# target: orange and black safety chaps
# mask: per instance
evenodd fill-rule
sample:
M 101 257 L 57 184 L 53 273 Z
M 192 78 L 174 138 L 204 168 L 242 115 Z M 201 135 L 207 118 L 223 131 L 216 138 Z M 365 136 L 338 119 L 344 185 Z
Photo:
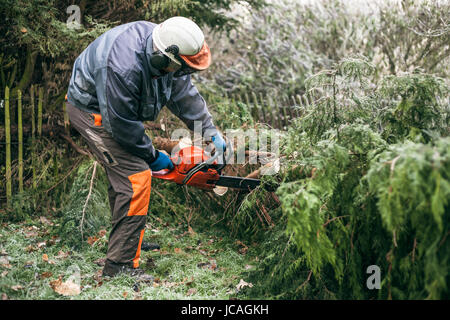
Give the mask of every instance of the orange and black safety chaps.
M 77 108 L 66 102 L 67 109 L 71 124 L 84 138 L 97 159 L 104 166 L 109 182 L 108 194 L 112 216 L 112 228 L 109 238 L 107 256 L 107 260 L 116 263 L 128 265 L 135 268 L 139 267 L 139 262 L 146 221 L 146 216 L 148 211 L 151 189 L 151 171 L 144 160 L 129 153 L 122 148 L 102 126 L 100 114 L 91 114 Z

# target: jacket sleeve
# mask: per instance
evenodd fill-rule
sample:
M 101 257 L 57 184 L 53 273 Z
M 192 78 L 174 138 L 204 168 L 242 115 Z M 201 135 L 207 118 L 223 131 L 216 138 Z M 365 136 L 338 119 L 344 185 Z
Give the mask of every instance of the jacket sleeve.
M 143 123 L 138 118 L 139 101 L 137 93 L 138 89 L 131 82 L 126 80 L 126 75 L 109 67 L 104 67 L 98 74 L 96 78 L 97 90 L 97 95 L 99 98 L 100 109 L 102 113 L 102 119 L 107 119 L 105 125 L 106 129 L 110 132 L 114 140 L 118 142 L 123 148 L 132 154 L 143 159 L 149 164 L 154 161 L 157 155 L 150 138 L 146 135 Z
M 172 90 L 171 96 L 166 106 L 179 118 L 185 123 L 190 130 L 194 130 L 194 121 L 201 121 L 202 125 L 202 134 L 207 130 L 213 135 L 217 130 L 213 123 L 211 115 L 204 99 L 200 94 L 196 87 L 192 84 L 190 75 L 185 76 L 173 79 Z

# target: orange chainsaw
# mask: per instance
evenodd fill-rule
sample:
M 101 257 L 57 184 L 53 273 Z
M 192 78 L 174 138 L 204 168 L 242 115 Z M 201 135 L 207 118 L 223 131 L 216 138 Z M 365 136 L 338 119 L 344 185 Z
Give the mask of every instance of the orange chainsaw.
M 203 149 L 195 146 L 188 146 L 177 151 L 171 158 L 175 168 L 171 170 L 168 169 L 152 172 L 152 177 L 168 181 L 174 182 L 180 185 L 188 185 L 207 190 L 211 190 L 217 186 L 221 186 L 239 189 L 249 191 L 253 190 L 261 184 L 261 180 L 250 178 L 222 175 L 221 172 L 226 164 L 225 158 L 223 164 L 219 164 L 217 160 L 222 153 L 217 152 L 211 157 L 207 155 Z M 265 185 L 265 188 L 270 191 L 275 190 L 270 186 Z

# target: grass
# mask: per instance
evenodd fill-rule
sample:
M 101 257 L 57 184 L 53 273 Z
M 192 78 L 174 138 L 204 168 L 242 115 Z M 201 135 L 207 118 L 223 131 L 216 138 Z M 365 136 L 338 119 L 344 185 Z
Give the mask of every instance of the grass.
M 105 257 L 107 245 L 108 234 L 98 234 L 98 240 L 90 244 L 86 241 L 80 250 L 73 250 L 65 245 L 63 240 L 53 233 L 57 226 L 57 220 L 36 219 L 16 224 L 3 224 L 0 229 L 0 294 L 2 298 L 15 299 L 211 299 L 252 298 L 245 296 L 245 287 L 239 291 L 236 287 L 241 279 L 246 280 L 249 270 L 254 270 L 258 262 L 256 247 L 249 246 L 247 250 L 243 244 L 229 237 L 229 233 L 219 229 L 205 228 L 189 232 L 187 224 L 171 224 L 156 217 L 149 216 L 144 241 L 156 242 L 162 246 L 160 250 L 141 253 L 141 267 L 156 278 L 153 283 L 136 282 L 134 278 L 124 274 L 111 279 L 104 279 L 100 276 L 102 267 L 96 263 Z M 80 284 L 81 291 L 78 295 L 64 296 L 57 293 L 51 288 L 51 282 L 60 278 L 64 282 L 70 277 Z

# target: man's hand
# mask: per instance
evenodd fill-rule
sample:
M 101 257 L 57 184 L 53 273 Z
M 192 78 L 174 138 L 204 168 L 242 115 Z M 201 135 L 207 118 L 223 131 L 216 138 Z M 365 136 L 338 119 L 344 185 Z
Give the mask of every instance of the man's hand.
M 158 154 L 157 158 L 149 165 L 151 170 L 154 171 L 158 171 L 164 169 L 168 169 L 172 170 L 174 167 L 173 163 L 172 162 L 168 156 L 164 153 L 156 150 L 156 151 Z
M 214 144 L 217 151 L 220 152 L 225 152 L 226 150 L 226 143 L 222 136 L 218 131 L 217 134 L 213 136 L 211 138 Z

